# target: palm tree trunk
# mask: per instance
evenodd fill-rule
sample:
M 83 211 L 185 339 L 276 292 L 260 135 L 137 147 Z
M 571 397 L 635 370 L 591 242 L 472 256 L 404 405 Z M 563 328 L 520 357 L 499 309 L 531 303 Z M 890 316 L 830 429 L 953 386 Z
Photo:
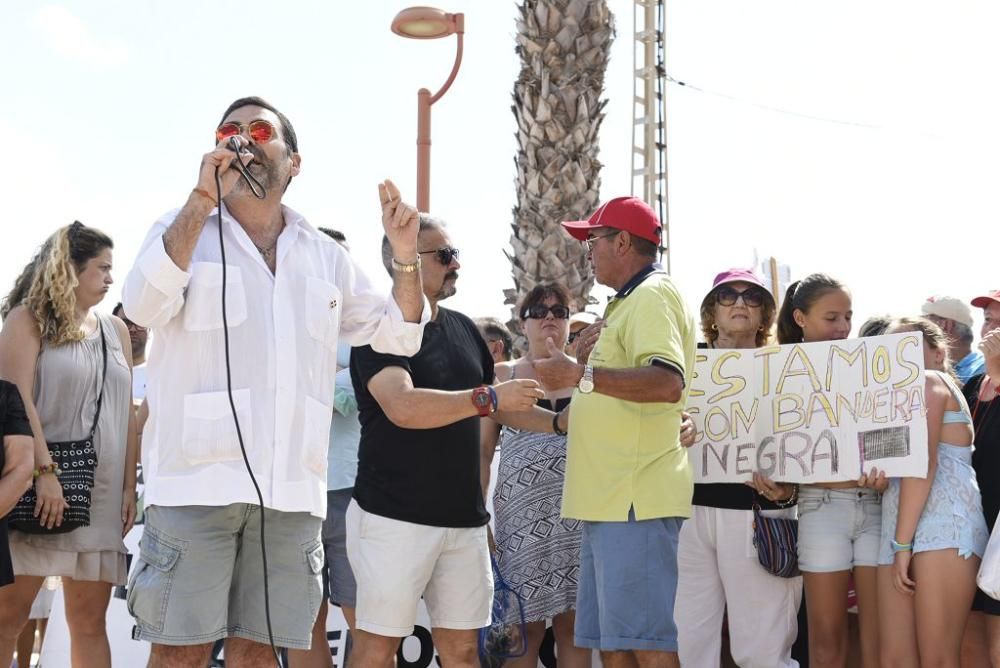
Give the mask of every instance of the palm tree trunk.
M 517 122 L 517 202 L 513 210 L 511 271 L 515 288 L 505 290 L 506 303 L 515 304 L 538 283 L 558 281 L 565 284 L 581 309 L 587 304 L 594 281 L 583 245 L 571 238 L 560 226 L 561 221 L 586 219 L 599 204 L 600 169 L 598 136 L 607 100 L 602 98 L 605 74 L 614 35 L 613 19 L 605 0 L 524 0 L 519 7 L 516 50 L 521 60 L 521 69 L 514 86 L 512 110 Z M 518 339 L 517 347 L 524 348 L 515 306 L 510 324 Z

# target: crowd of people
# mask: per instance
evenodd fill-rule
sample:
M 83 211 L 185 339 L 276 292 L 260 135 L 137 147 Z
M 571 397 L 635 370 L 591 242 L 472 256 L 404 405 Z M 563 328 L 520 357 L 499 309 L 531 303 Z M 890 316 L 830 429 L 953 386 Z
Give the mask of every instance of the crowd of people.
M 684 411 L 698 348 L 735 349 L 847 339 L 853 331 L 851 291 L 829 275 L 813 273 L 790 285 L 780 303 L 753 269 L 723 269 L 704 293 L 697 319 L 657 260 L 661 227 L 655 213 L 636 197 L 611 198 L 587 220 L 563 222 L 564 232 L 583 242 L 597 281 L 616 292 L 600 313 L 589 312 L 557 282 L 534 285 L 517 306 L 519 340 L 497 319 L 473 319 L 441 304 L 456 292 L 461 264 L 446 223 L 405 203 L 391 180 L 380 184 L 382 264 L 393 281 L 390 295 L 376 290 L 340 231 L 314 226 L 281 201 L 301 165 L 296 135 L 289 118 L 261 98 L 240 98 L 225 110 L 187 201 L 155 222 L 142 245 L 112 315 L 98 310 L 112 283 L 113 240 L 79 221 L 50 235 L 2 302 L 0 342 L 0 519 L 0 553 L 0 665 L 14 656 L 26 668 L 31 650 L 21 634 L 53 577 L 61 578 L 73 667 L 112 665 L 105 619 L 113 586 L 125 585 L 136 639 L 151 642 L 150 667 L 206 666 L 216 643 L 224 642 L 226 666 L 274 666 L 278 647 L 292 668 L 333 665 L 325 633 L 328 602 L 340 607 L 351 630 L 350 667 L 390 667 L 424 600 L 442 666 L 479 666 L 479 629 L 505 626 L 521 647 L 502 659 L 510 666 L 536 666 L 548 625 L 560 664 L 589 667 L 596 649 L 606 667 L 719 667 L 725 638 L 736 666 L 846 666 L 853 650 L 865 666 L 1000 666 L 1000 604 L 976 589 L 977 572 L 1000 508 L 1000 290 L 967 301 L 942 295 L 899 315 L 872 317 L 857 334 L 922 333 L 929 465 L 926 478 L 889 479 L 874 469 L 855 481 L 796 485 L 755 474 L 747 483 L 694 483 L 686 449 L 697 440 L 695 425 Z M 756 515 L 798 520 L 797 555 L 801 577 L 778 577 L 762 569 L 750 541 Z M 124 542 L 139 512 L 144 516 L 139 555 L 128 570 Z M 496 619 L 494 580 L 517 594 Z M 858 647 L 849 642 L 849 596 L 856 598 Z M 984 315 L 978 345 L 973 330 L 973 308 Z

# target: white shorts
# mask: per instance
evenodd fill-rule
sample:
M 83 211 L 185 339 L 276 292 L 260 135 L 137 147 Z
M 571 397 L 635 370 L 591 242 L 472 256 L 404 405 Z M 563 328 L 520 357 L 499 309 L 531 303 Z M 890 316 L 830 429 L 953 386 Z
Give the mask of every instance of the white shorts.
M 433 628 L 464 630 L 481 628 L 490 625 L 493 590 L 493 582 L 487 538 L 487 527 L 463 528 L 442 528 L 405 522 L 366 512 L 352 499 L 346 513 L 348 557 L 357 582 L 356 618 L 358 629 L 388 637 L 406 637 L 413 633 L 419 599 L 423 595 Z

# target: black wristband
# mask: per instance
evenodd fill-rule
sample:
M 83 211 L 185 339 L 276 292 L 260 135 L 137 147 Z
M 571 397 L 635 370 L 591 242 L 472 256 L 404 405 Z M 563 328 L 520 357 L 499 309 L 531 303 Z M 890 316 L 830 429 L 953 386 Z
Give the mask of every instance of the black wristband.
M 566 436 L 568 432 L 560 429 L 558 422 L 560 414 L 558 412 L 553 415 L 552 425 L 554 433 L 561 436 Z

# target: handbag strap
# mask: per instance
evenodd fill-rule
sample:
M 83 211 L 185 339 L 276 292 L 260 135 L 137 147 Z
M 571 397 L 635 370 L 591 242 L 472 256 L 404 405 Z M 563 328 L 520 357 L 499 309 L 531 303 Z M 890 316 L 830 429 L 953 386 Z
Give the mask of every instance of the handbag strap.
M 107 345 L 102 321 L 100 315 L 98 315 L 98 326 L 100 334 L 102 347 L 102 369 L 101 386 L 98 397 L 95 415 L 88 439 L 93 439 L 100 416 L 102 404 L 104 388 L 106 383 L 107 361 Z

